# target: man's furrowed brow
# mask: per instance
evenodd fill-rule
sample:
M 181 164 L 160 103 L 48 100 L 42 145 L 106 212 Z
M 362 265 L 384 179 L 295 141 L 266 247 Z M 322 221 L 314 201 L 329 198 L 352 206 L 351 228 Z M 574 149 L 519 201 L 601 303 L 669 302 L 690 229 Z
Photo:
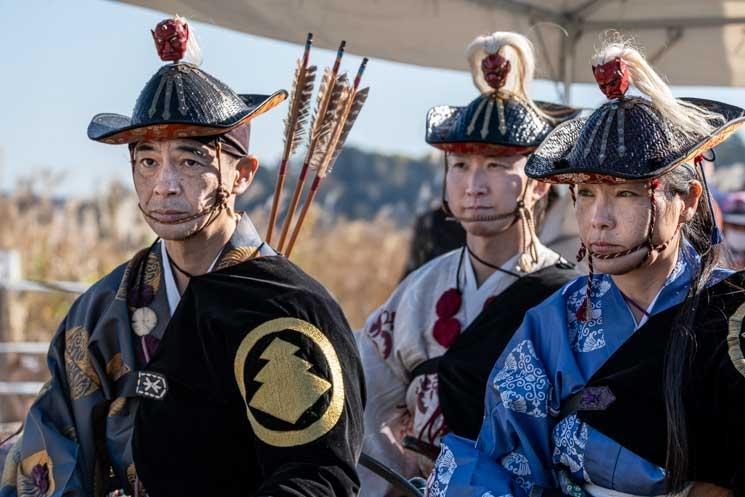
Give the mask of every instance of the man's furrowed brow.
M 186 144 L 178 145 L 175 148 L 176 151 L 190 153 L 200 158 L 209 157 L 209 151 L 204 147 L 195 146 Z

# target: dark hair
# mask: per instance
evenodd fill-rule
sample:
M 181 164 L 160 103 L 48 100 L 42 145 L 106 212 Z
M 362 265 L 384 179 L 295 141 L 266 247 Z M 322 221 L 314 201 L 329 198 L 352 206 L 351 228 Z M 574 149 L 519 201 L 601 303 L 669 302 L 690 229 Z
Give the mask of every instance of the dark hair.
M 667 491 L 671 493 L 682 492 L 689 477 L 690 456 L 687 421 L 685 409 L 683 388 L 697 347 L 696 337 L 693 328 L 695 318 L 702 292 L 706 287 L 712 272 L 719 264 L 719 246 L 712 243 L 712 235 L 716 222 L 707 197 L 709 192 L 704 190 L 698 204 L 694 218 L 683 226 L 681 236 L 691 244 L 700 257 L 701 264 L 689 287 L 687 294 L 674 320 L 666 352 L 664 368 L 664 393 L 667 423 L 666 480 Z M 692 180 L 699 179 L 693 167 L 686 165 L 675 169 L 662 178 L 667 198 L 687 194 Z

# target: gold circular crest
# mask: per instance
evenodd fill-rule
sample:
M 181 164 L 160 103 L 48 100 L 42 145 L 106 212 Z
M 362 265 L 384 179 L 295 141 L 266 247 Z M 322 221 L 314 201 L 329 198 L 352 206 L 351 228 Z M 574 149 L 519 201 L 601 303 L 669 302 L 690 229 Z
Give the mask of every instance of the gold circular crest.
M 342 414 L 344 403 L 344 384 L 340 362 L 332 344 L 318 328 L 303 320 L 295 318 L 278 318 L 261 324 L 248 333 L 239 346 L 234 362 L 234 375 L 247 409 L 247 416 L 254 432 L 263 442 L 276 447 L 290 447 L 307 444 L 325 435 L 337 424 Z M 251 400 L 247 398 L 244 375 L 246 359 L 258 341 L 270 334 L 287 330 L 298 332 L 312 341 L 321 351 L 329 367 L 331 376 L 330 380 L 331 396 L 329 404 L 321 417 L 306 427 L 298 430 L 274 430 L 266 427 L 259 422 L 251 411 Z M 273 387 L 287 389 L 290 385 L 283 383 Z M 325 382 L 325 380 L 315 377 L 317 381 Z M 302 388 L 304 384 L 296 386 Z

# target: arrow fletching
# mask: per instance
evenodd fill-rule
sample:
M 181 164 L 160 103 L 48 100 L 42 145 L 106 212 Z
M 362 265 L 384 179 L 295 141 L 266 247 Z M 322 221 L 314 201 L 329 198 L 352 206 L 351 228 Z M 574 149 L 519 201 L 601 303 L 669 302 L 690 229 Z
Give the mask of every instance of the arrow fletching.
M 343 112 L 346 99 L 350 91 L 347 75 L 342 75 L 337 78 L 333 87 L 330 91 L 326 104 L 326 109 L 319 121 L 314 123 L 311 139 L 311 158 L 310 165 L 313 169 L 319 167 L 322 163 L 325 151 L 328 147 L 337 123 Z
M 334 131 L 334 135 L 325 152 L 322 166 L 319 169 L 319 176 L 324 177 L 330 173 L 358 116 L 367 99 L 369 92 L 369 88 L 365 88 L 357 92 L 350 92 L 346 100 L 343 114 L 338 121 Z
M 302 142 L 304 137 L 310 113 L 310 104 L 317 70 L 316 66 L 305 67 L 303 59 L 299 59 L 292 88 L 290 105 L 288 114 L 285 120 L 284 147 L 283 158 L 288 159 L 295 153 L 298 147 Z

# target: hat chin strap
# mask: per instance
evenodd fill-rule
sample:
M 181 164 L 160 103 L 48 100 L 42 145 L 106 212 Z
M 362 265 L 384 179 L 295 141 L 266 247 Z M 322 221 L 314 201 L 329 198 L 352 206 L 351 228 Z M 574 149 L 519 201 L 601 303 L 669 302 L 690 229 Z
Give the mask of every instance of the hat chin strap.
M 501 214 L 466 217 L 459 217 L 450 212 L 446 220 L 462 222 L 462 223 L 475 222 L 487 222 L 508 219 L 512 218 L 512 222 L 502 230 L 500 230 L 500 233 L 506 231 L 513 226 L 520 217 L 521 210 L 525 208 L 522 199 L 517 202 L 516 208 L 511 211 Z M 443 205 L 447 205 L 448 211 L 450 211 L 448 202 L 443 200 Z
M 186 223 L 200 218 L 209 215 L 209 219 L 197 230 L 186 237 L 188 239 L 195 236 L 200 233 L 215 221 L 219 216 L 223 209 L 229 209 L 228 204 L 228 200 L 232 194 L 223 186 L 222 181 L 221 155 L 222 147 L 220 140 L 216 139 L 216 151 L 218 166 L 218 186 L 215 191 L 214 200 L 211 205 L 195 214 L 174 220 L 170 221 L 163 221 L 151 215 L 138 202 L 138 208 L 145 217 L 160 224 L 175 225 Z
M 446 220 L 450 221 L 467 222 L 487 222 L 508 219 L 512 218 L 512 222 L 498 233 L 507 231 L 520 219 L 522 211 L 525 210 L 524 198 L 527 190 L 527 182 L 526 182 L 518 199 L 515 208 L 511 211 L 499 214 L 488 215 L 468 217 L 460 217 L 455 215 L 450 208 L 448 200 L 446 198 L 446 186 L 448 170 L 447 157 L 447 152 L 444 155 L 444 162 L 445 170 L 443 178 L 441 197 L 442 209 L 447 215 Z
M 609 254 L 598 254 L 589 250 L 583 241 L 580 241 L 580 248 L 577 255 L 577 262 L 582 261 L 587 255 L 589 272 L 587 287 L 584 300 L 577 311 L 577 318 L 584 321 L 592 318 L 592 312 L 591 298 L 593 285 L 594 267 L 593 260 L 614 260 L 629 255 L 645 248 L 649 249 L 644 257 L 632 270 L 636 270 L 646 263 L 654 251 L 659 253 L 665 250 L 677 236 L 680 229 L 681 224 L 677 225 L 675 231 L 667 241 L 659 244 L 654 244 L 653 237 L 657 214 L 657 206 L 653 196 L 660 183 L 659 178 L 653 178 L 648 185 L 648 193 L 650 201 L 650 219 L 648 225 L 646 240 L 629 249 Z M 574 185 L 570 185 L 570 191 L 573 200 L 576 204 L 576 195 L 574 189 Z
M 448 170 L 447 159 L 447 152 L 445 155 L 445 174 L 442 185 L 442 209 L 447 215 L 446 220 L 451 221 L 457 221 L 461 223 L 476 222 L 489 222 L 502 220 L 511 218 L 512 220 L 507 226 L 500 230 L 497 234 L 501 234 L 509 230 L 516 224 L 518 220 L 522 220 L 523 238 L 523 247 L 522 254 L 518 263 L 524 272 L 530 272 L 534 266 L 538 261 L 538 257 L 535 228 L 533 217 L 531 211 L 525 205 L 525 197 L 527 193 L 528 180 L 524 184 L 522 190 L 516 202 L 515 208 L 511 211 L 499 214 L 469 217 L 457 217 L 452 211 L 446 198 L 446 178 Z

